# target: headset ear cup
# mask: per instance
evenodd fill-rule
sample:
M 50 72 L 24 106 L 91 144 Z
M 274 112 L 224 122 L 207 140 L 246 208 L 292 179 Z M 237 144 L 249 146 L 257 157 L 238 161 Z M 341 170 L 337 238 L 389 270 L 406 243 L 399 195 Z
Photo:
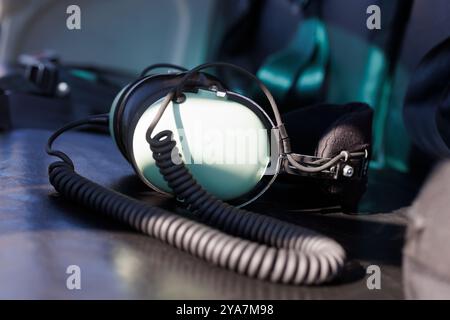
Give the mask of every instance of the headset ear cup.
M 366 104 L 356 102 L 345 104 L 321 104 L 303 108 L 286 113 L 283 118 L 287 130 L 291 136 L 292 151 L 301 154 L 312 155 L 322 158 L 330 158 L 338 154 L 343 150 L 353 152 L 361 150 L 367 150 L 367 158 L 371 156 L 373 110 Z M 305 195 L 304 207 L 323 207 L 341 205 L 344 212 L 356 212 L 359 201 L 366 190 L 367 180 L 367 174 L 359 178 L 349 179 L 327 180 L 310 177 L 294 176 L 282 177 L 286 183 L 295 190 Z
M 223 96 L 212 90 L 203 88 L 194 92 L 187 90 L 182 91 L 186 98 L 182 103 L 170 103 L 163 97 L 148 107 L 137 121 L 130 145 L 130 158 L 137 173 L 145 183 L 154 189 L 163 193 L 173 193 L 173 186 L 169 185 L 156 163 L 158 155 L 149 151 L 149 125 L 157 117 L 162 107 L 166 112 L 159 118 L 157 127 L 151 132 L 150 136 L 158 136 L 158 133 L 170 131 L 174 141 L 179 146 L 178 151 L 192 176 L 196 179 L 203 188 L 215 196 L 223 200 L 241 204 L 253 199 L 264 191 L 274 175 L 267 173 L 271 157 L 270 146 L 270 129 L 274 125 L 253 101 L 236 96 L 237 94 L 230 92 Z M 163 100 L 168 104 L 163 106 Z
M 110 118 L 110 130 L 119 149 L 125 158 L 130 162 L 130 148 L 132 144 L 132 138 L 135 127 L 139 118 L 147 109 L 151 105 L 158 100 L 166 95 L 178 85 L 184 73 L 178 73 L 176 74 L 159 74 L 146 76 L 138 79 L 124 88 L 117 96 L 111 107 Z M 208 87 L 215 86 L 219 88 L 225 88 L 218 79 L 210 75 L 204 73 L 200 73 L 192 79 L 190 86 L 194 89 L 202 87 Z
M 170 91 L 172 87 L 166 83 L 175 78 L 175 75 L 166 74 L 168 75 L 153 75 L 140 78 L 131 83 L 121 90 L 113 102 L 110 113 L 110 131 L 119 149 L 125 158 L 130 162 L 129 151 L 129 137 L 134 129 L 135 120 L 134 119 L 144 112 L 146 108 L 154 102 L 161 96 Z

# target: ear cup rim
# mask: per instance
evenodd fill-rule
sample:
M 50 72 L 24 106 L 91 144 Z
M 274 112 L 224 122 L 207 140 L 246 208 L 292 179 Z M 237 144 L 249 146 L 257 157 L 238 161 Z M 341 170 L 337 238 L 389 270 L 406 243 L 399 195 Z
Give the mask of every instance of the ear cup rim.
M 161 74 L 151 75 L 141 78 L 130 84 L 128 88 L 124 91 L 119 99 L 113 115 L 113 134 L 119 149 L 125 158 L 130 162 L 130 150 L 134 128 L 139 118 L 149 106 L 170 92 L 180 81 L 185 73 L 179 73 L 175 74 Z M 206 88 L 214 86 L 222 89 L 226 87 L 215 77 L 203 72 L 192 79 L 187 88 L 194 91 L 199 88 Z
M 136 173 L 146 182 L 146 178 L 142 177 L 134 160 L 133 147 L 133 139 L 135 130 L 140 118 L 149 107 L 169 93 L 178 83 L 183 74 L 168 74 L 151 75 L 137 80 L 129 85 L 124 91 L 118 99 L 117 105 L 113 117 L 113 132 L 119 148 L 124 156 L 131 165 Z M 228 91 L 222 83 L 216 78 L 206 73 L 200 73 L 199 78 L 194 79 L 192 83 L 188 84 L 185 91 L 195 92 L 199 89 L 214 86 L 218 87 L 220 91 L 226 91 L 231 99 L 245 106 L 255 112 L 268 129 L 274 128 L 274 125 L 270 117 L 254 101 L 235 93 Z M 253 191 L 231 202 L 241 205 L 244 205 L 251 202 L 265 192 L 273 182 L 278 174 L 280 164 L 276 164 L 277 172 L 272 176 L 265 176 L 263 180 L 257 185 Z M 154 189 L 166 195 L 167 193 L 153 186 L 149 181 L 148 185 Z
M 240 207 L 252 202 L 258 198 L 268 190 L 275 180 L 279 173 L 281 168 L 280 155 L 281 149 L 275 148 L 277 150 L 271 149 L 271 153 L 273 162 L 268 164 L 261 179 L 255 184 L 251 190 L 234 198 L 230 198 L 226 200 L 229 203 Z M 141 148 L 136 149 L 135 136 L 136 130 L 142 133 L 142 125 L 152 121 L 147 118 L 143 123 L 142 118 L 151 106 L 146 106 L 133 120 L 131 127 L 136 129 L 129 133 L 130 140 L 129 143 L 130 149 L 129 154 L 130 162 L 136 173 L 145 184 L 156 191 L 166 195 L 171 195 L 172 190 L 167 190 L 163 188 L 150 177 L 143 173 L 142 164 L 147 162 L 142 160 Z M 250 99 L 237 93 L 226 91 L 226 95 L 228 99 L 239 104 L 247 109 L 251 110 L 261 122 L 267 131 L 268 141 L 271 141 L 271 148 L 273 141 L 270 140 L 272 133 L 271 129 L 276 128 L 272 120 L 262 108 L 257 103 Z M 163 93 L 155 102 L 163 99 L 165 95 Z M 184 91 L 187 95 L 191 92 Z M 139 152 L 135 154 L 135 150 L 139 150 Z M 141 142 L 138 146 L 142 146 Z
M 135 90 L 142 84 L 156 76 L 157 75 L 150 75 L 138 79 L 131 83 L 126 86 L 118 99 L 113 113 L 112 118 L 113 123 L 111 127 L 114 129 L 112 133 L 118 147 L 123 156 L 129 161 L 128 157 L 122 137 L 122 126 L 121 126 L 123 114 L 124 109 L 127 104 L 127 100 L 130 98 L 131 92 Z

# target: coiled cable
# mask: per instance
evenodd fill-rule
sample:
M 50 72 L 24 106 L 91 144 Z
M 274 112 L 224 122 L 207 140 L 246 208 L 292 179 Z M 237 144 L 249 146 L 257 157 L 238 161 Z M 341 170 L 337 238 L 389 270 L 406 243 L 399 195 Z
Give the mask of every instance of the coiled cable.
M 185 202 L 191 214 L 190 218 L 174 214 L 165 210 L 128 197 L 113 190 L 101 186 L 77 174 L 72 161 L 64 152 L 52 149 L 52 145 L 58 136 L 70 129 L 87 124 L 94 125 L 107 124 L 109 118 L 105 115 L 95 116 L 68 124 L 54 133 L 49 139 L 46 150 L 48 154 L 58 157 L 62 160 L 52 163 L 49 167 L 49 181 L 59 193 L 71 200 L 128 224 L 140 231 L 218 266 L 255 278 L 291 284 L 320 284 L 335 278 L 342 269 L 345 262 L 346 254 L 342 247 L 333 240 L 308 229 L 267 216 L 255 213 L 229 205 L 210 194 L 200 186 L 192 176 L 181 159 L 171 131 L 165 130 L 152 137 L 152 133 L 168 105 L 182 90 L 184 85 L 193 74 L 203 69 L 216 66 L 230 67 L 256 81 L 268 99 L 273 110 L 283 147 L 283 153 L 291 164 L 298 169 L 314 172 L 322 170 L 345 158 L 358 155 L 345 152 L 324 163 L 317 163 L 315 167 L 305 167 L 290 156 L 289 139 L 274 99 L 268 90 L 257 78 L 247 71 L 239 67 L 225 63 L 207 63 L 187 71 L 176 88 L 165 97 L 146 133 L 146 137 L 158 168 L 177 198 Z M 162 65 L 148 67 L 145 72 Z
M 107 117 L 96 117 L 71 123 L 54 133 L 49 139 L 46 152 L 63 160 L 52 163 L 49 167 L 49 181 L 59 193 L 68 199 L 123 222 L 140 231 L 213 264 L 247 276 L 270 281 L 294 284 L 318 284 L 326 282 L 336 277 L 342 269 L 345 262 L 345 251 L 337 242 L 308 229 L 267 216 L 262 215 L 231 206 L 209 194 L 198 184 L 181 161 L 172 162 L 173 155 L 178 153 L 170 131 L 163 131 L 148 140 L 154 157 L 161 172 L 176 195 L 185 201 L 193 215 L 188 218 L 134 199 L 99 185 L 76 173 L 72 162 L 66 154 L 52 149 L 52 144 L 60 134 L 75 127 L 88 124 L 107 124 Z

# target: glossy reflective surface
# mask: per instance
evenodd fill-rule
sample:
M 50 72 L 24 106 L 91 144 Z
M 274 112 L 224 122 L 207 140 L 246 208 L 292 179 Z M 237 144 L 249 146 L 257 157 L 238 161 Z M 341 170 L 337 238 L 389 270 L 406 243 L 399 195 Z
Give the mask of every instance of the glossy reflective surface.
M 211 266 L 191 256 L 69 202 L 58 196 L 48 182 L 47 167 L 52 160 L 44 154 L 44 145 L 51 132 L 42 130 L 19 130 L 0 135 L 0 298 L 57 298 L 78 299 L 82 298 L 147 299 L 197 298 L 208 299 L 323 299 L 402 298 L 401 263 L 401 251 L 405 226 L 404 209 L 393 213 L 351 216 L 336 212 L 327 214 L 300 210 L 301 196 L 292 195 L 290 202 L 276 202 L 271 194 L 251 205 L 255 211 L 278 215 L 293 222 L 315 229 L 335 238 L 345 246 L 351 259 L 348 269 L 340 281 L 321 287 L 297 287 L 271 284 L 246 278 Z M 141 183 L 117 150 L 109 137 L 91 133 L 67 133 L 56 145 L 67 151 L 74 161 L 78 172 L 92 179 L 138 198 L 175 210 L 174 202 L 151 191 Z M 371 264 L 380 265 L 382 274 L 382 290 L 367 290 L 365 268 Z M 66 267 L 74 264 L 81 267 L 81 290 L 67 290 L 66 285 Z M 393 184 L 380 182 L 374 187 L 382 191 L 390 187 L 393 191 L 384 193 L 385 203 L 393 203 L 391 207 L 399 206 L 401 189 Z

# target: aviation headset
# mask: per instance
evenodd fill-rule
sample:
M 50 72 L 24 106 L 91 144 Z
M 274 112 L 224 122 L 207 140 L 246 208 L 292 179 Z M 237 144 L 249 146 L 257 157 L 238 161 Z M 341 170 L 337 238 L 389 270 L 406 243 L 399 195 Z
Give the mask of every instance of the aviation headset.
M 266 86 L 251 73 L 235 65 L 219 62 L 202 64 L 190 70 L 167 64 L 152 65 L 144 70 L 141 77 L 124 88 L 114 100 L 110 114 L 104 114 L 73 122 L 54 132 L 48 140 L 47 153 L 62 159 L 49 165 L 49 181 L 58 192 L 69 199 L 126 223 L 140 231 L 214 264 L 251 277 L 277 282 L 296 284 L 319 284 L 335 278 L 342 269 L 346 257 L 344 249 L 335 241 L 313 231 L 267 216 L 251 212 L 223 202 L 233 200 L 241 205 L 247 204 L 263 193 L 281 172 L 289 174 L 314 176 L 331 179 L 359 179 L 366 175 L 368 150 L 343 151 L 331 158 L 320 158 L 292 153 L 288 136 L 275 101 Z M 129 197 L 99 185 L 77 174 L 71 159 L 64 152 L 51 148 L 55 139 L 66 131 L 84 125 L 109 125 L 112 136 L 119 149 L 145 183 L 160 192 L 173 194 L 188 209 L 186 214 L 178 215 Z M 241 129 L 237 124 L 264 131 L 262 147 L 263 161 L 252 163 L 216 163 L 186 164 L 187 156 L 198 157 L 201 144 L 193 140 L 188 132 L 200 124 L 212 127 Z M 201 71 L 212 66 L 230 68 L 253 80 L 268 99 L 274 116 L 273 120 L 252 99 L 228 90 L 216 77 Z M 149 71 L 162 67 L 178 69 L 178 73 L 146 75 Z

